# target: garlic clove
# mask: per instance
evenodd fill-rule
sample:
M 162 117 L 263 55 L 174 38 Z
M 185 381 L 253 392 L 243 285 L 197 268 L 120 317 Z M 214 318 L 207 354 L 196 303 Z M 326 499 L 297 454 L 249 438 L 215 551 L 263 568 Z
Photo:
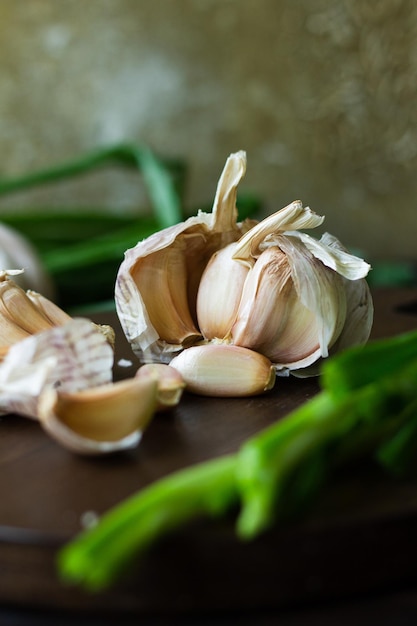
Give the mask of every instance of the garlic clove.
M 29 336 L 11 346 L 0 365 L 0 413 L 14 413 L 37 420 L 38 409 L 37 405 L 40 394 L 46 388 L 59 388 L 69 392 L 73 392 L 111 382 L 114 353 L 104 336 L 93 325 L 89 319 L 73 319 L 67 325 L 54 327 L 40 333 Z
M 365 344 L 368 340 L 372 329 L 374 308 L 370 289 L 365 279 L 360 279 L 353 281 L 344 279 L 344 285 L 346 293 L 347 308 L 345 323 L 341 332 L 337 339 L 331 347 L 329 351 L 329 356 L 350 347 Z M 322 358 L 318 358 L 312 365 L 298 369 L 293 369 L 291 373 L 295 376 L 300 377 L 319 376 L 322 363 Z
M 23 329 L 10 319 L 9 315 L 4 311 L 2 311 L 0 306 L 0 348 L 4 357 L 10 346 L 30 336 L 30 333 Z
M 169 409 L 178 405 L 181 399 L 185 387 L 185 383 L 179 371 L 169 365 L 161 363 L 150 363 L 142 366 L 137 370 L 136 377 L 140 378 L 152 376 L 156 377 L 157 381 L 157 411 L 163 411 Z
M 275 381 L 275 370 L 267 358 L 249 349 L 237 346 L 219 343 L 213 343 L 187 348 L 173 359 L 170 365 L 179 371 L 185 381 L 187 390 L 193 393 L 207 396 L 228 397 L 240 397 L 258 395 L 273 388 Z
M 301 362 L 309 358 L 317 358 L 316 353 L 319 347 L 318 328 L 314 313 L 305 307 L 301 302 L 292 279 L 291 266 L 285 253 L 276 246 L 267 249 L 262 253 L 249 273 L 243 289 L 241 301 L 236 320 L 231 333 L 233 344 L 249 348 L 265 355 L 274 363 L 289 365 L 294 362 Z
M 28 333 L 31 334 L 45 330 L 52 326 L 51 322 L 43 313 L 32 301 L 25 292 L 16 282 L 8 277 L 7 273 L 3 273 L 0 277 L 0 310 L 3 315 L 11 320 L 15 324 Z
M 286 305 L 287 310 L 284 321 L 281 326 L 279 335 L 264 342 L 260 342 L 258 348 L 261 353 L 266 354 L 279 369 L 291 369 L 305 365 L 317 359 L 320 353 L 319 338 L 319 325 L 314 313 L 305 307 L 293 290 L 287 300 Z
M 233 343 L 259 351 L 257 346 L 270 344 L 280 337 L 280 329 L 285 324 L 289 311 L 288 300 L 294 287 L 291 277 L 290 268 L 286 256 L 277 246 L 263 252 L 248 273 L 243 286 L 236 318 L 231 331 Z
M 332 346 L 331 353 L 340 351 L 352 346 L 365 344 L 369 339 L 373 323 L 373 316 L 374 310 L 372 296 L 367 282 L 363 279 L 353 281 L 345 280 L 345 287 L 347 304 L 346 319 L 342 330 L 336 341 Z
M 58 305 L 41 294 L 32 290 L 28 290 L 26 293 L 29 298 L 50 322 L 54 326 L 60 326 L 65 324 L 74 319 L 62 309 Z M 92 322 L 92 323 L 97 330 L 100 331 L 114 350 L 115 345 L 115 331 L 110 325 L 104 324 L 96 324 Z
M 347 303 L 343 276 L 326 265 L 312 253 L 310 249 L 304 245 L 304 240 L 295 233 L 287 233 L 279 236 L 274 240 L 285 253 L 291 268 L 291 274 L 298 297 L 302 305 L 312 312 L 316 323 L 319 348 L 317 352 L 305 360 L 291 363 L 279 362 L 278 366 L 288 366 L 292 369 L 310 365 L 319 358 L 326 358 L 329 353 L 329 349 L 336 340 L 340 333 L 346 320 Z
M 243 287 L 249 271 L 247 267 L 231 258 L 237 244 L 232 243 L 222 249 L 214 253 L 206 267 L 201 279 L 197 296 L 197 315 L 198 323 L 204 337 L 209 340 L 216 338 L 221 339 L 227 338 L 235 321 L 241 299 Z
M 62 445 L 75 452 L 87 454 L 99 454 L 111 452 L 135 445 L 139 442 L 142 434 L 154 414 L 156 405 L 157 381 L 153 376 L 146 376 L 108 384 L 72 393 L 62 392 L 56 389 L 47 389 L 40 396 L 38 409 L 40 423 L 45 430 Z
M 363 260 L 350 254 L 336 237 L 328 233 L 324 233 L 319 242 L 325 249 L 327 253 L 333 255 L 339 272 L 343 275 L 346 295 L 347 307 L 345 324 L 336 342 L 333 346 L 333 351 L 339 351 L 353 345 L 360 345 L 367 342 L 372 330 L 374 310 L 372 296 L 369 286 L 364 278 L 372 267 Z

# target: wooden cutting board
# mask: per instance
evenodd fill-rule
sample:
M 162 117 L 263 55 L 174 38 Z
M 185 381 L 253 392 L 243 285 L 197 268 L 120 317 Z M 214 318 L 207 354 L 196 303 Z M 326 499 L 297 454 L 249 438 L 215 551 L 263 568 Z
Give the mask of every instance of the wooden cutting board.
M 337 476 L 304 520 L 288 525 L 280 525 L 253 542 L 243 545 L 235 538 L 232 518 L 215 523 L 203 520 L 179 531 L 157 544 L 130 575 L 113 589 L 100 595 L 92 595 L 63 585 L 58 579 L 55 567 L 55 555 L 60 546 L 80 530 L 87 514 L 100 514 L 149 483 L 177 469 L 236 450 L 245 439 L 280 418 L 318 392 L 318 380 L 285 379 L 279 379 L 274 390 L 265 396 L 243 399 L 202 398 L 186 394 L 180 406 L 171 412 L 156 416 L 137 449 L 107 458 L 80 458 L 65 450 L 47 436 L 35 422 L 11 415 L 0 417 L 0 604 L 46 609 L 63 608 L 69 611 L 103 613 L 107 615 L 146 614 L 164 611 L 172 612 L 284 607 L 314 599 L 345 597 L 350 594 L 406 584 L 417 575 L 417 481 L 395 482 L 364 466 Z M 373 337 L 387 336 L 414 328 L 417 324 L 417 289 L 376 291 Z M 114 315 L 94 316 L 96 321 L 113 325 L 117 333 L 116 364 L 122 358 L 134 361 L 131 367 L 115 366 L 116 379 L 132 376 L 137 366 Z

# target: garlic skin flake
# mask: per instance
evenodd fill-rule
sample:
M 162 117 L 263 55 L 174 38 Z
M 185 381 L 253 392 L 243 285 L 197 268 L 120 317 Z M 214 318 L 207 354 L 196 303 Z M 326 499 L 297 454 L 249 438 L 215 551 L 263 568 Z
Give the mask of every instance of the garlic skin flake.
M 154 234 L 127 252 L 118 272 L 115 290 L 116 307 L 121 325 L 133 350 L 142 362 L 159 361 L 173 365 L 187 359 L 189 351 L 199 344 L 199 359 L 205 359 L 204 349 L 212 344 L 238 346 L 261 354 L 271 362 L 278 374 L 317 375 L 319 361 L 339 349 L 368 341 L 373 321 L 372 297 L 365 279 L 371 267 L 365 261 L 349 253 L 335 237 L 326 233 L 318 240 L 303 231 L 320 226 L 325 219 L 297 200 L 261 221 L 237 222 L 236 197 L 238 184 L 246 171 L 246 155 L 242 150 L 228 158 L 217 188 L 212 214 L 200 213 L 182 223 Z M 198 359 L 193 357 L 194 368 L 199 366 Z

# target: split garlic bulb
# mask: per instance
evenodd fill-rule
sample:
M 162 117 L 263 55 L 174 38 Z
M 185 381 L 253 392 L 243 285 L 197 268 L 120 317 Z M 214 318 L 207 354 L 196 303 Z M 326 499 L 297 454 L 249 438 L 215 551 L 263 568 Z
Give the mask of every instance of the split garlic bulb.
M 370 291 L 365 279 L 370 267 L 365 261 L 347 252 L 337 239 L 327 233 L 318 240 L 303 232 L 323 224 L 323 218 L 297 200 L 258 223 L 250 220 L 237 224 L 236 196 L 238 185 L 246 170 L 246 154 L 241 151 L 229 157 L 219 181 L 212 214 L 199 213 L 180 224 L 156 233 L 127 251 L 118 273 L 115 291 L 116 307 L 121 325 L 134 351 L 143 362 L 159 361 L 168 363 L 181 352 L 180 363 L 188 361 L 187 349 L 194 345 L 221 344 L 230 348 L 237 363 L 239 358 L 235 346 L 245 348 L 268 359 L 277 372 L 304 375 L 317 374 L 320 360 L 336 350 L 368 341 L 373 319 L 373 306 Z M 193 369 L 198 372 L 198 364 L 193 356 Z M 188 362 L 181 374 L 192 369 Z

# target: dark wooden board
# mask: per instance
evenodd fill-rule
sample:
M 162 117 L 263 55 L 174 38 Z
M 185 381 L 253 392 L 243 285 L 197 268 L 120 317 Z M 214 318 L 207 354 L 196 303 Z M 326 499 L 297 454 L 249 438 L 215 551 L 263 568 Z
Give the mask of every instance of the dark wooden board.
M 397 482 L 377 474 L 369 467 L 359 467 L 339 476 L 325 492 L 304 520 L 288 525 L 282 525 L 253 542 L 243 545 L 235 539 L 232 519 L 214 523 L 202 520 L 161 541 L 125 580 L 108 592 L 95 596 L 64 586 L 58 579 L 55 567 L 55 555 L 60 546 L 80 530 L 85 512 L 100 514 L 152 481 L 177 469 L 236 450 L 244 440 L 313 396 L 318 390 L 317 379 L 298 380 L 291 378 L 279 379 L 274 390 L 265 396 L 245 399 L 225 399 L 203 398 L 186 394 L 181 405 L 171 412 L 155 416 L 138 449 L 106 458 L 83 458 L 66 451 L 48 437 L 35 422 L 11 415 L 0 417 L 0 604 L 48 609 L 65 607 L 69 611 L 103 612 L 107 615 L 146 614 L 163 611 L 228 610 L 287 606 L 318 598 L 333 598 L 404 583 L 417 576 L 417 481 Z M 374 337 L 386 336 L 414 328 L 417 321 L 417 290 L 387 290 L 375 292 Z M 133 360 L 132 367 L 115 367 L 116 379 L 132 375 L 137 365 L 113 315 L 95 316 L 95 320 L 112 324 L 117 332 L 116 363 L 122 358 Z

